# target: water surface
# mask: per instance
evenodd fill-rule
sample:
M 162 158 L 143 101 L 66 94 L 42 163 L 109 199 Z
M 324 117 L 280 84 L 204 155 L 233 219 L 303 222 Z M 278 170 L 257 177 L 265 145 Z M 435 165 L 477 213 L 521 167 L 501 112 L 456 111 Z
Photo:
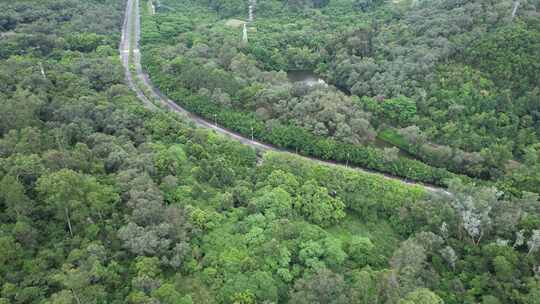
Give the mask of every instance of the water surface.
M 287 74 L 289 81 L 296 83 L 300 83 L 304 84 L 308 86 L 321 85 L 327 86 L 327 83 L 321 78 L 311 70 L 295 70 L 293 71 L 288 71 Z

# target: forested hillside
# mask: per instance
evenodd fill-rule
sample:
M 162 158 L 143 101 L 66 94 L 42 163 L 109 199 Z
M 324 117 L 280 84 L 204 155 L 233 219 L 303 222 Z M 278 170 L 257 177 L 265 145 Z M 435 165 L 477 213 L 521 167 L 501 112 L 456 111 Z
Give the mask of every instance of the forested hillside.
M 249 29 L 249 44 L 242 43 L 242 31 L 224 23 L 247 14 L 247 2 L 235 0 L 140 2 L 143 13 L 143 57 L 155 83 L 176 100 L 222 123 L 245 123 L 240 130 L 310 155 L 338 156 L 343 160 L 419 180 L 447 185 L 449 193 L 429 191 L 425 188 L 344 167 L 324 165 L 279 152 L 261 153 L 211 131 L 195 127 L 186 117 L 160 110 L 148 111 L 126 85 L 118 53 L 125 2 L 120 0 L 0 0 L 0 304 L 81 304 L 300 303 L 341 304 L 538 303 L 540 296 L 540 234 L 538 104 L 537 58 L 538 22 L 534 1 L 522 2 L 515 18 L 508 21 L 509 5 L 493 1 L 476 8 L 482 20 L 471 21 L 467 32 L 452 21 L 440 25 L 446 31 L 448 24 L 458 26 L 446 58 L 434 58 L 414 83 L 401 83 L 399 91 L 388 81 L 361 82 L 374 93 L 359 93 L 358 85 L 345 79 L 365 77 L 346 67 L 357 66 L 350 60 L 377 62 L 379 74 L 408 73 L 406 61 L 424 57 L 406 50 L 417 39 L 431 47 L 441 43 L 428 40 L 428 29 L 436 31 L 434 23 L 414 29 L 415 14 L 458 18 L 452 7 L 475 3 L 442 3 L 412 12 L 410 8 L 423 2 L 394 4 L 372 1 L 257 1 L 255 29 Z M 330 83 L 347 88 L 343 92 L 331 86 L 306 87 L 288 82 L 284 69 L 317 69 Z M 424 151 L 429 147 L 479 158 L 477 167 L 441 166 Z M 380 149 L 369 146 L 377 136 L 389 138 L 419 159 L 404 156 L 394 148 Z M 362 52 L 363 34 L 375 29 L 373 45 L 367 43 L 371 56 Z M 400 42 L 392 51 L 402 52 L 404 63 L 390 63 L 389 44 Z M 463 173 L 486 180 L 474 185 Z M 451 132 L 450 123 L 463 132 Z M 479 128 L 484 120 L 494 124 Z

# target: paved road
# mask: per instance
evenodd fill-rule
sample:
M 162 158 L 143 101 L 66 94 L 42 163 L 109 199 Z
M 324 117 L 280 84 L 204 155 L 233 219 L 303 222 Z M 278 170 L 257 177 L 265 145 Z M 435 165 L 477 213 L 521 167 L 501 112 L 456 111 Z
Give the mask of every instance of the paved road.
M 277 151 L 289 154 L 293 154 L 301 158 L 316 162 L 322 164 L 337 167 L 347 167 L 344 165 L 304 156 L 280 149 L 264 143 L 246 138 L 239 134 L 223 128 L 194 114 L 191 113 L 175 103 L 153 86 L 147 74 L 143 71 L 140 60 L 141 53 L 139 48 L 140 34 L 140 21 L 139 0 L 127 0 L 126 8 L 122 30 L 122 39 L 119 48 L 121 58 L 125 71 L 125 75 L 128 86 L 133 90 L 145 106 L 151 110 L 158 110 L 159 108 L 141 91 L 140 87 L 136 85 L 136 81 L 140 81 L 142 85 L 148 93 L 150 98 L 158 102 L 159 106 L 184 116 L 192 121 L 199 127 L 208 128 L 260 151 Z M 444 188 L 409 181 L 401 178 L 356 167 L 351 169 L 393 180 L 399 181 L 405 184 L 421 186 L 430 191 L 448 193 Z M 132 74 L 129 66 L 131 53 L 133 56 L 131 64 L 135 66 L 135 75 Z M 132 31 L 135 31 L 135 35 L 134 44 L 130 53 Z M 132 9 L 134 4 L 136 9 Z

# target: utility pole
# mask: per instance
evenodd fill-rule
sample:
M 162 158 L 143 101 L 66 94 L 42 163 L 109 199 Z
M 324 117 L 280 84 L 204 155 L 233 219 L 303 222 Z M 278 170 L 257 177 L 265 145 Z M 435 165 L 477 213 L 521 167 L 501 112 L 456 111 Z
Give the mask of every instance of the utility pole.
M 520 1 L 518 0 L 516 1 L 514 1 L 514 3 L 512 13 L 512 18 L 513 20 L 517 12 L 517 10 L 520 4 Z
M 40 71 L 43 77 L 43 78 L 47 79 L 43 66 L 41 60 L 39 63 Z
M 247 25 L 247 23 L 244 23 L 243 30 L 243 35 L 242 40 L 244 44 L 247 44 L 248 42 Z
M 156 10 L 155 5 L 153 2 L 154 1 L 149 1 L 150 6 L 151 10 L 151 15 L 155 15 L 156 14 Z
M 248 9 L 249 9 L 248 14 L 248 21 L 251 22 L 252 22 L 254 18 L 254 13 L 253 15 L 254 9 L 255 4 L 256 6 L 256 0 L 249 0 L 249 4 Z

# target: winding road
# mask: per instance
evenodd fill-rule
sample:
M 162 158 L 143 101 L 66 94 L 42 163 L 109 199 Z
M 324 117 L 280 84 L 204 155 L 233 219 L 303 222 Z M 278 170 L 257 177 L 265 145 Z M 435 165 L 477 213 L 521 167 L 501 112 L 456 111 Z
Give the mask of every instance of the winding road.
M 353 169 L 368 174 L 379 176 L 387 179 L 399 181 L 404 184 L 420 186 L 429 191 L 449 194 L 445 189 L 438 187 L 410 181 L 397 177 L 356 167 L 349 167 L 337 163 L 304 156 L 281 149 L 252 139 L 246 138 L 239 134 L 223 128 L 190 112 L 178 105 L 163 94 L 157 88 L 153 86 L 148 76 L 143 70 L 141 64 L 141 53 L 139 48 L 140 34 L 140 11 L 139 0 L 127 0 L 123 25 L 122 28 L 122 36 L 119 48 L 121 60 L 124 67 L 126 82 L 130 89 L 134 91 L 145 107 L 153 111 L 163 108 L 181 115 L 192 121 L 196 126 L 209 129 L 261 151 L 278 151 L 282 153 L 291 154 L 303 159 L 330 166 Z M 144 87 L 144 89 L 150 96 L 145 95 L 140 86 Z M 131 73 L 130 65 L 133 65 L 135 73 Z M 157 101 L 159 105 L 154 104 L 151 99 Z

